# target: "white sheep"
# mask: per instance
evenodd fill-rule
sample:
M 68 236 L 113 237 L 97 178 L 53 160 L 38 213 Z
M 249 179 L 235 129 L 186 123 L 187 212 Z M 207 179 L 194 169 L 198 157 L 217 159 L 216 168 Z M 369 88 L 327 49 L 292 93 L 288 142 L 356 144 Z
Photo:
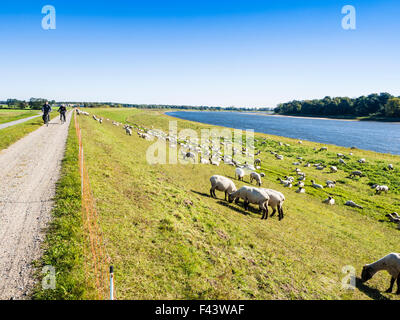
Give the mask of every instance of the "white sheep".
M 394 170 L 394 168 L 393 164 L 389 164 L 388 167 L 389 170 Z
M 353 171 L 350 175 L 350 177 L 354 177 L 357 176 L 362 177 L 363 175 L 363 173 L 361 171 L 357 170 Z
M 258 186 L 261 186 L 262 183 L 260 174 L 259 174 L 256 172 L 251 172 L 250 175 L 250 184 L 252 184 L 252 181 L 255 180 L 257 182 Z
M 196 158 L 196 155 L 193 153 L 189 151 L 190 152 L 187 152 L 185 153 L 183 158 L 184 160 L 188 158 L 191 158 L 194 162 Z
M 336 166 L 331 166 L 330 169 L 332 173 L 336 173 L 338 170 Z
M 335 201 L 332 196 L 329 196 L 328 198 L 323 201 L 323 203 L 330 205 L 334 205 L 335 203 Z
M 233 181 L 223 176 L 218 175 L 214 175 L 210 178 L 211 186 L 210 193 L 211 197 L 217 198 L 215 192 L 215 190 L 221 191 L 225 193 L 225 200 L 227 200 L 227 195 L 228 195 L 238 190 L 233 182 Z
M 329 188 L 334 188 L 336 185 L 336 181 L 327 180 L 326 183 L 326 187 Z
M 262 212 L 262 219 L 268 219 L 268 208 L 269 196 L 266 192 L 261 190 L 254 187 L 243 186 L 238 190 L 229 195 L 229 203 L 235 200 L 235 203 L 238 203 L 239 199 L 240 198 L 244 200 L 244 207 L 246 211 L 248 209 L 249 203 L 258 204 L 261 212 Z
M 283 204 L 285 200 L 285 196 L 280 192 L 272 189 L 268 189 L 262 188 L 261 190 L 265 191 L 269 196 L 269 199 L 268 204 L 273 210 L 273 211 L 270 216 L 271 218 L 275 214 L 278 209 L 278 214 L 279 220 L 282 220 L 284 216 L 283 208 Z
M 236 168 L 235 171 L 235 177 L 236 179 L 244 181 L 245 172 L 244 170 L 240 168 Z
M 396 294 L 400 294 L 400 253 L 390 253 L 384 257 L 370 264 L 364 265 L 362 271 L 361 278 L 362 282 L 365 282 L 372 278 L 378 271 L 385 270 L 391 275 L 390 286 L 386 291 L 387 294 L 392 292 L 395 280 L 397 279 L 397 289 Z
M 316 184 L 314 180 L 311 180 L 312 186 L 313 187 L 317 189 L 323 189 L 324 187 L 322 185 L 318 184 Z
M 354 201 L 350 200 L 346 202 L 345 205 L 348 206 L 356 208 L 363 209 L 363 207 L 355 203 Z
M 126 134 L 130 134 L 128 135 L 132 136 L 132 129 L 130 127 L 126 127 L 125 130 Z
M 296 191 L 296 193 L 305 193 L 306 192 L 304 188 L 303 187 L 299 187 Z
M 380 194 L 382 192 L 388 193 L 389 187 L 385 185 L 378 185 L 377 187 L 376 185 L 375 191 L 376 189 L 376 194 Z

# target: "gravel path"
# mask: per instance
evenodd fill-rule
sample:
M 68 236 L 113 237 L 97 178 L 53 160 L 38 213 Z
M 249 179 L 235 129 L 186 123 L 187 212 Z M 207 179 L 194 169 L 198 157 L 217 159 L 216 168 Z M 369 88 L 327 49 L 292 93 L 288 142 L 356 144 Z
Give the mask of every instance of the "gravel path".
M 30 120 L 38 117 L 42 115 L 40 113 L 39 115 L 33 116 L 26 118 L 9 122 L 1 124 L 0 125 L 0 129 L 2 129 L 19 124 Z
M 28 299 L 34 283 L 32 261 L 40 258 L 42 252 L 41 245 L 45 236 L 44 230 L 50 220 L 55 192 L 55 185 L 59 177 L 68 132 L 68 128 L 71 118 L 72 112 L 68 112 L 67 117 L 67 122 L 61 126 L 58 118 L 51 121 L 48 127 L 43 126 L 17 142 L 8 148 L 0 152 L 0 295 L 0 299 Z

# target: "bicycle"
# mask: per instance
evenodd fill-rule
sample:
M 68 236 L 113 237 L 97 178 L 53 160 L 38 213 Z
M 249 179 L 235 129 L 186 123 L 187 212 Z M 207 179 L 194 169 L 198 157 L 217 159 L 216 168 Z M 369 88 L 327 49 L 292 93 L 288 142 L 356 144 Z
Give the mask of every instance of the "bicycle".
M 60 113 L 60 118 L 61 124 L 64 124 L 66 121 L 66 117 L 65 113 Z
M 50 119 L 50 116 L 48 112 L 47 114 L 43 115 L 44 124 L 48 127 Z

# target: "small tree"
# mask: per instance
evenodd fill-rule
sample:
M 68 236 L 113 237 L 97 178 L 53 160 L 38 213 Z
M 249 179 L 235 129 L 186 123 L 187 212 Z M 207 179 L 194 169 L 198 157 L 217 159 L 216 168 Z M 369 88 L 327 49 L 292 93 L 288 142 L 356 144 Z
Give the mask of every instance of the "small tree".
M 399 117 L 400 119 L 400 98 L 393 98 L 389 99 L 385 106 L 385 116 L 390 117 Z

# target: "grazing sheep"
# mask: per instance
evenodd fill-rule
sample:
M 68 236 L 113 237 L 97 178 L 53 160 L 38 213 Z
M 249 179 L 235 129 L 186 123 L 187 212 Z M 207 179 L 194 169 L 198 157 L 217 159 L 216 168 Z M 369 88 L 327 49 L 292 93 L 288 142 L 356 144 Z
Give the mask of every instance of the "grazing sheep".
M 303 187 L 299 187 L 296 191 L 296 193 L 305 193 L 306 192 L 304 188 Z
M 334 188 L 336 185 L 336 181 L 327 180 L 326 183 L 326 187 L 329 188 Z
M 305 186 L 304 182 L 300 181 L 296 184 L 296 186 L 303 187 Z
M 260 173 L 261 178 L 262 177 L 265 177 L 265 173 Z
M 210 178 L 211 186 L 210 193 L 211 197 L 217 198 L 215 192 L 215 190 L 221 191 L 225 193 L 225 202 L 227 199 L 227 195 L 229 195 L 234 192 L 238 190 L 233 182 L 233 181 L 223 176 L 218 175 L 214 175 Z
M 358 162 L 361 163 L 366 163 L 366 161 L 363 157 L 362 159 L 359 159 Z
M 284 216 L 283 208 L 283 204 L 285 200 L 285 196 L 280 192 L 272 189 L 268 189 L 262 188 L 261 190 L 265 191 L 269 196 L 269 199 L 268 204 L 273 210 L 272 214 L 270 216 L 271 218 L 275 214 L 278 209 L 278 214 L 279 220 L 282 220 Z
M 331 166 L 330 169 L 332 173 L 336 173 L 338 170 L 336 166 Z
M 390 221 L 396 223 L 400 223 L 400 216 L 395 212 L 391 214 L 386 214 L 385 216 L 389 218 Z
M 312 186 L 313 187 L 317 189 L 323 189 L 324 187 L 322 185 L 318 184 L 316 184 L 314 180 L 311 180 Z
M 390 286 L 386 291 L 386 293 L 391 293 L 393 289 L 394 283 L 397 278 L 397 289 L 396 294 L 400 294 L 400 253 L 390 253 L 384 257 L 370 264 L 364 265 L 361 276 L 362 282 L 365 282 L 372 278 L 377 271 L 385 270 L 391 275 Z
M 353 171 L 350 175 L 350 177 L 354 177 L 357 176 L 362 177 L 363 175 L 363 173 L 361 171 L 357 170 Z
M 378 185 L 377 187 L 376 185 L 375 191 L 376 189 L 376 194 L 380 194 L 382 192 L 388 193 L 389 187 L 385 185 Z
M 210 164 L 210 160 L 206 158 L 202 157 L 201 158 L 200 163 L 203 164 Z
M 281 155 L 277 155 L 275 156 L 277 160 L 282 160 L 285 158 Z
M 388 167 L 389 170 L 394 170 L 394 168 L 393 164 L 389 164 Z
M 363 207 L 357 204 L 351 200 L 348 201 L 344 204 L 347 206 L 348 206 L 356 208 L 363 209 Z
M 132 136 L 132 129 L 130 127 L 126 127 L 125 130 L 126 134 L 130 134 L 128 135 Z
M 256 173 L 257 172 L 252 172 L 250 175 L 250 184 L 252 184 L 252 181 L 255 180 L 257 182 L 258 186 L 261 186 L 262 183 L 260 174 Z
M 340 157 L 339 162 L 341 163 L 345 165 L 346 165 L 346 162 L 342 159 Z
M 322 147 L 321 146 L 320 151 L 326 151 L 329 149 L 326 147 Z
M 184 160 L 188 158 L 191 158 L 194 162 L 196 157 L 194 153 L 190 152 L 186 152 L 183 158 Z
M 255 158 L 254 165 L 261 165 L 261 161 L 258 157 L 256 160 Z
M 253 187 L 243 186 L 243 187 L 229 195 L 229 203 L 231 203 L 234 199 L 236 204 L 240 198 L 244 200 L 244 207 L 246 211 L 248 209 L 249 203 L 258 204 L 261 212 L 262 212 L 262 219 L 268 219 L 268 209 L 269 195 L 265 192 L 259 189 Z
M 240 168 L 236 168 L 235 171 L 235 178 L 239 180 L 240 182 L 240 180 L 244 181 L 245 172 L 244 170 Z
M 328 198 L 323 201 L 323 203 L 330 205 L 334 205 L 335 203 L 335 201 L 332 196 L 329 196 Z

